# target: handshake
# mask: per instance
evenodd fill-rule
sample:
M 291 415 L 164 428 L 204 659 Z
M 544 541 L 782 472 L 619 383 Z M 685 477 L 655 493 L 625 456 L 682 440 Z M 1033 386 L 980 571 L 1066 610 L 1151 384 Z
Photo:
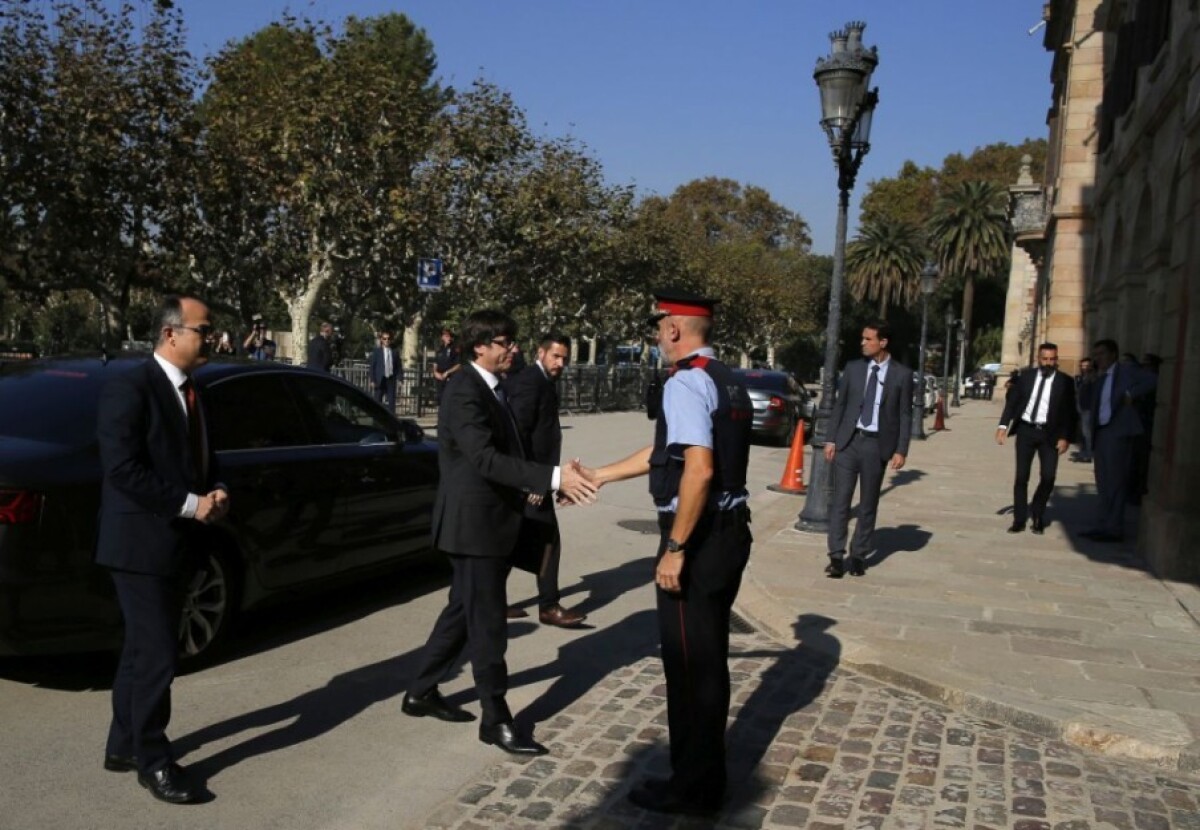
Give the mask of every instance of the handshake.
M 598 492 L 603 483 L 595 469 L 582 465 L 579 459 L 575 458 L 569 463 L 561 466 L 559 488 L 555 494 L 556 503 L 560 506 L 566 506 L 572 504 L 590 504 L 596 501 Z M 534 506 L 540 505 L 544 499 L 544 495 L 530 493 L 527 501 Z
M 194 518 L 204 524 L 212 524 L 224 517 L 228 512 L 230 504 L 229 494 L 223 489 L 218 488 L 205 495 L 199 497 Z

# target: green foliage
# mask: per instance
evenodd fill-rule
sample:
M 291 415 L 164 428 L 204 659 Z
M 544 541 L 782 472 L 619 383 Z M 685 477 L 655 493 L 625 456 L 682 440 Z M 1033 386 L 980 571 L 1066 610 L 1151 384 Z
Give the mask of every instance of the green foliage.
M 879 318 L 886 319 L 889 302 L 906 306 L 912 304 L 920 291 L 920 275 L 926 256 L 923 234 L 918 227 L 899 221 L 881 219 L 865 223 L 860 229 L 857 237 L 847 245 L 845 265 L 847 282 L 851 295 L 858 301 L 869 299 L 879 303 Z

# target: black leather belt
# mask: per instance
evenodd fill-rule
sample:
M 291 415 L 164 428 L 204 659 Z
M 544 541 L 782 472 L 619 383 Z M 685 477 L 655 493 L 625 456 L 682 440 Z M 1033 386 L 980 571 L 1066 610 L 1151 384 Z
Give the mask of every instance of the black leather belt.
M 861 428 L 855 428 L 855 433 L 862 436 L 874 438 L 878 438 L 878 431 L 872 431 Z
M 1047 424 L 1038 424 L 1022 419 L 1022 423 L 1030 427 L 1041 430 L 1046 428 Z

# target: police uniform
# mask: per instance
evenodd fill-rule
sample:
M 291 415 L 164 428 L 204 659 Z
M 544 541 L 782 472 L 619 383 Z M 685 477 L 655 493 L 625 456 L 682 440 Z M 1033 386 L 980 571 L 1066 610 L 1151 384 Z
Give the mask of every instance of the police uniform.
M 668 691 L 668 713 L 672 775 L 669 786 L 675 797 L 700 808 L 717 809 L 726 785 L 725 734 L 730 698 L 728 659 L 730 613 L 752 545 L 746 479 L 753 408 L 742 382 L 705 347 L 677 362 L 663 388 L 650 463 L 650 491 L 659 512 L 660 541 L 657 557 L 665 555 L 674 520 L 687 446 L 700 446 L 713 450 L 713 473 L 705 509 L 693 532 L 683 541 L 684 561 L 679 593 L 656 590 L 662 656 Z M 675 304 L 660 294 L 660 312 L 687 314 L 695 306 Z M 701 306 L 711 316 L 711 301 L 702 301 Z

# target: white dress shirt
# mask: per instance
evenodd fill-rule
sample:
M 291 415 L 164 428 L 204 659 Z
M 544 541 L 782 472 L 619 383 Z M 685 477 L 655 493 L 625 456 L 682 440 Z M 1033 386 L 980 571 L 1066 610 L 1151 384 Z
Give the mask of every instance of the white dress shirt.
M 1115 366 L 1111 366 L 1104 374 L 1101 384 L 1097 418 L 1097 423 L 1101 426 L 1107 426 L 1112 417 L 1112 396 L 1113 378 Z
M 1044 425 L 1048 420 L 1051 386 L 1054 379 L 1054 373 L 1048 378 L 1043 376 L 1039 370 L 1035 378 L 1034 384 L 1029 402 L 1022 415 L 1022 419 L 1029 423 L 1037 425 Z M 1038 404 L 1037 411 L 1032 411 L 1035 400 Z M 1039 401 L 1039 389 L 1041 389 L 1041 396 Z
M 864 402 L 866 395 L 866 391 L 870 383 L 874 382 L 878 384 L 874 401 L 873 420 L 869 426 L 863 424 L 861 414 L 856 426 L 869 432 L 876 433 L 879 429 L 879 411 L 883 395 L 884 384 L 890 362 L 890 355 L 882 362 L 869 361 L 867 368 L 867 379 L 864 385 Z M 871 370 L 873 366 L 878 366 L 878 372 L 873 374 Z
M 172 386 L 177 400 L 184 415 L 185 424 L 188 418 L 187 405 L 182 387 L 188 379 L 187 375 L 177 367 L 155 352 L 153 356 L 166 375 Z M 178 515 L 179 517 L 190 519 L 194 518 L 198 506 L 199 498 L 198 494 L 189 493 Z

